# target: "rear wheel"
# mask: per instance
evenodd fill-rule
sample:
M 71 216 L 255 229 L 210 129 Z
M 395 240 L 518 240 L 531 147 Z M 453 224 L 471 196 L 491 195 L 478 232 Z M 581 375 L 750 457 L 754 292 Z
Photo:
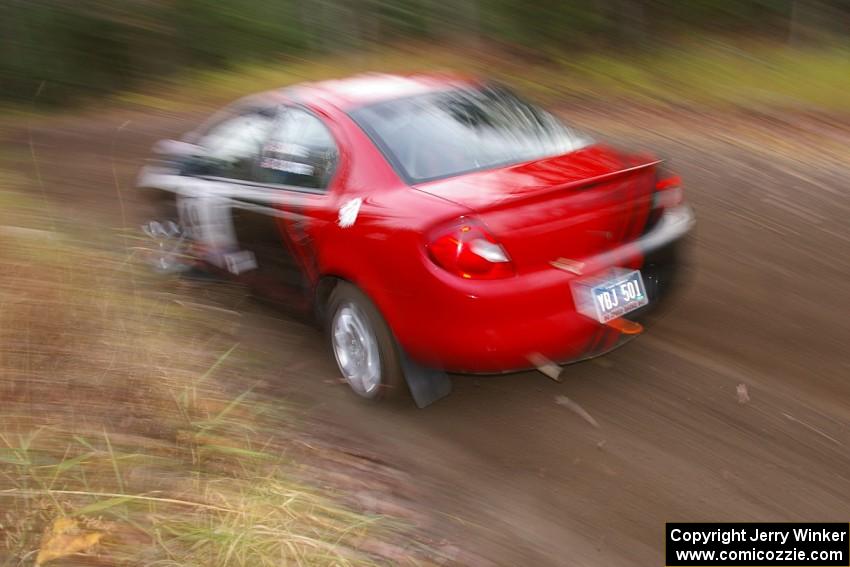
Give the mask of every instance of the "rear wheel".
M 327 316 L 329 342 L 340 372 L 353 391 L 361 397 L 374 400 L 403 398 L 407 392 L 397 346 L 389 328 L 375 306 L 363 292 L 348 282 L 339 282 L 331 293 L 328 303 Z

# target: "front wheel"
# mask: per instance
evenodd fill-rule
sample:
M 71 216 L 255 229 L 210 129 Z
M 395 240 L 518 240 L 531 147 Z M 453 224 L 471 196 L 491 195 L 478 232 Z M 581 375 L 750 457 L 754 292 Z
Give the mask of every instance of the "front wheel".
M 331 347 L 340 372 L 353 391 L 361 397 L 374 400 L 404 397 L 407 392 L 397 346 L 390 330 L 383 318 L 369 298 L 355 286 L 346 282 L 340 282 L 332 291 L 328 304 L 328 335 Z
M 152 219 L 142 225 L 142 231 L 148 238 L 144 251 L 145 260 L 152 270 L 161 274 L 175 274 L 185 272 L 191 269 L 192 265 L 188 260 L 189 241 L 182 227 L 176 220 L 168 219 Z

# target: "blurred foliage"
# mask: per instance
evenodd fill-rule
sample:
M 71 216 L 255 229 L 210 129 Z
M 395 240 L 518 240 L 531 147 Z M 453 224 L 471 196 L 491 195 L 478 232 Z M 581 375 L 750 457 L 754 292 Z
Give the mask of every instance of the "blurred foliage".
M 850 0 L 689 0 L 537 0 L 465 0 L 457 3 L 430 0 L 93 0 L 5 0 L 0 3 L 0 27 L 4 40 L 0 49 L 0 100 L 62 104 L 110 91 L 121 90 L 189 68 L 223 68 L 247 61 L 274 62 L 282 58 L 307 57 L 318 54 L 358 51 L 411 40 L 447 43 L 486 43 L 510 47 L 530 58 L 547 60 L 575 50 L 608 50 L 629 54 L 650 50 L 679 37 L 716 35 L 730 39 L 765 38 L 796 45 L 810 44 L 826 37 L 846 42 L 850 16 Z

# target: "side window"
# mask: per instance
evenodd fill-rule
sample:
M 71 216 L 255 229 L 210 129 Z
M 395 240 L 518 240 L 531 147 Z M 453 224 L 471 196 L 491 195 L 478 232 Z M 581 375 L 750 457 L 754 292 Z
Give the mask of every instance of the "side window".
M 199 143 L 206 150 L 201 158 L 202 162 L 193 173 L 249 180 L 254 177 L 254 165 L 274 123 L 274 112 L 270 110 L 254 110 L 229 118 L 213 126 L 202 138 Z
M 291 108 L 285 111 L 273 130 L 268 142 L 263 150 L 258 170 L 258 179 L 263 182 L 315 189 L 326 189 L 336 167 L 338 156 L 337 148 L 331 133 L 318 117 L 301 109 Z

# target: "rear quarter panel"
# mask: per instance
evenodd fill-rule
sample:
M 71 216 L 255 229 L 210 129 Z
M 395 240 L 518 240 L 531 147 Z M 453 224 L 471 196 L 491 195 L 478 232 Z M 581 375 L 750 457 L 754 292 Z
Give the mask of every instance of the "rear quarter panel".
M 392 169 L 367 135 L 342 111 L 328 107 L 315 110 L 327 118 L 340 146 L 342 168 L 334 182 L 325 222 L 317 224 L 318 269 L 321 276 L 333 276 L 352 282 L 372 299 L 404 348 L 415 347 L 428 337 L 420 328 L 421 320 L 416 322 L 417 314 L 438 300 L 440 285 L 430 272 L 437 269 L 427 258 L 425 250 L 425 235 L 435 225 L 468 213 L 468 209 L 439 197 L 425 194 L 406 185 Z M 361 201 L 357 216 L 352 226 L 342 227 L 339 221 L 339 210 L 357 198 Z
M 365 195 L 355 223 L 347 228 L 340 227 L 338 221 L 328 227 L 320 258 L 319 271 L 326 276 L 335 276 L 354 283 L 372 299 L 396 335 L 402 346 L 411 347 L 420 340 L 424 322 L 416 315 L 424 309 L 433 311 L 434 302 L 439 302 L 441 282 L 431 274 L 437 268 L 430 263 L 425 250 L 425 234 L 436 224 L 466 214 L 466 209 L 406 187 L 398 187 L 390 190 Z M 350 196 L 340 200 L 340 207 L 352 198 L 359 198 Z

